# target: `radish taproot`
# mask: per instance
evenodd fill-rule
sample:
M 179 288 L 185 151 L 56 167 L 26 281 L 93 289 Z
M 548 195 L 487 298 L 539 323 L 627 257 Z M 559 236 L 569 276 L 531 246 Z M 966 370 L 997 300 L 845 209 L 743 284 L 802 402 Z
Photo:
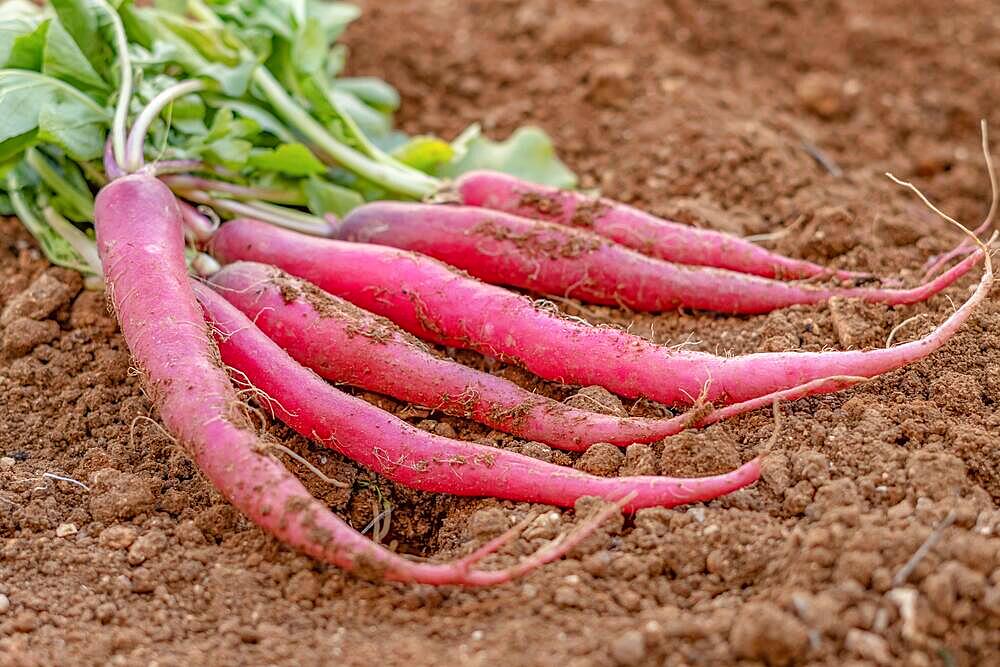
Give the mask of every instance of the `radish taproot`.
M 923 301 L 949 286 L 975 265 L 975 260 L 966 261 L 927 284 L 910 289 L 846 288 L 800 285 L 717 268 L 682 265 L 647 256 L 591 232 L 468 206 L 445 206 L 396 202 L 375 202 L 354 209 L 339 225 L 337 239 L 391 246 L 431 256 L 463 270 L 488 283 L 518 287 L 548 295 L 576 298 L 596 304 L 620 305 L 636 311 L 659 312 L 685 307 L 737 314 L 759 314 L 798 304 L 817 304 L 836 296 L 896 305 Z
M 130 134 L 126 130 L 131 90 L 131 73 L 123 27 L 114 10 L 106 6 L 118 35 L 119 61 L 128 80 L 120 89 L 115 120 L 104 156 L 107 182 L 100 190 L 93 205 L 97 248 L 107 290 L 125 341 L 145 381 L 149 395 L 167 429 L 218 491 L 254 522 L 281 541 L 316 558 L 354 572 L 381 580 L 474 586 L 502 583 L 562 556 L 631 498 L 626 494 L 585 521 L 570 536 L 556 540 L 510 568 L 488 571 L 475 569 L 475 565 L 517 536 L 517 526 L 454 563 L 415 563 L 372 542 L 327 509 L 280 462 L 267 454 L 268 446 L 258 438 L 222 365 L 194 289 L 212 291 L 194 284 L 188 276 L 184 228 L 207 234 L 210 227 L 180 206 L 172 191 L 144 165 L 143 142 L 148 124 L 170 100 L 201 85 L 181 84 L 158 95 L 141 113 Z
M 769 278 L 790 279 L 828 276 L 843 279 L 866 278 L 871 274 L 831 270 L 818 264 L 779 255 L 738 237 L 717 231 L 698 228 L 659 218 L 635 208 L 606 198 L 592 197 L 578 191 L 563 190 L 528 182 L 510 175 L 491 171 L 474 171 L 461 176 L 453 185 L 460 201 L 464 204 L 547 221 L 590 231 L 651 256 L 681 264 L 715 267 Z
M 514 528 L 467 556 L 452 563 L 433 564 L 412 562 L 367 539 L 317 501 L 281 463 L 267 454 L 268 446 L 259 439 L 225 373 L 194 291 L 213 292 L 189 281 L 185 260 L 184 215 L 169 188 L 148 173 L 134 173 L 114 179 L 99 192 L 95 202 L 95 231 L 108 292 L 124 338 L 168 432 L 176 438 L 216 489 L 259 526 L 283 542 L 318 559 L 373 579 L 469 586 L 495 585 L 511 580 L 566 554 L 605 520 L 637 495 L 626 490 L 569 535 L 561 537 L 510 568 L 486 571 L 473 566 L 518 536 Z M 699 481 L 695 487 L 684 486 L 685 480 L 675 480 L 660 496 L 696 499 L 753 482 L 760 473 L 756 461 L 729 475 Z M 243 316 L 221 300 L 236 316 Z M 284 354 L 268 341 L 271 350 Z
M 255 326 L 248 317 L 209 288 L 198 285 L 195 290 L 213 326 L 223 361 L 257 390 L 274 400 L 262 399 L 266 407 L 298 433 L 336 451 L 387 478 L 415 489 L 459 495 L 485 496 L 570 507 L 582 496 L 595 496 L 614 502 L 622 500 L 623 509 L 630 512 L 647 507 L 666 507 L 712 499 L 755 482 L 760 473 L 760 459 L 754 459 L 730 473 L 701 478 L 675 478 L 659 476 L 600 477 L 489 446 L 441 437 L 421 430 L 360 399 L 341 392 L 298 363 Z
M 271 266 L 249 262 L 235 262 L 211 276 L 210 284 L 294 359 L 329 380 L 391 396 L 397 399 L 473 420 L 514 435 L 565 450 L 583 451 L 593 444 L 605 442 L 621 446 L 656 441 L 690 427 L 704 426 L 775 402 L 794 400 L 818 390 L 835 391 L 853 385 L 859 378 L 828 378 L 804 386 L 718 409 L 702 408 L 668 419 L 623 418 L 579 409 L 523 389 L 509 380 L 473 369 L 433 353 L 424 343 L 388 321 Z
M 597 327 L 564 318 L 536 306 L 531 299 L 479 281 L 435 259 L 399 249 L 309 237 L 245 218 L 224 223 L 209 246 L 221 263 L 245 260 L 271 264 L 376 314 L 383 315 L 419 337 L 448 346 L 467 349 L 519 365 L 548 380 L 581 385 L 598 385 L 628 398 L 646 397 L 665 404 L 690 404 L 699 396 L 713 403 L 736 403 L 832 376 L 873 377 L 921 359 L 942 346 L 957 331 L 987 294 L 994 278 L 989 257 L 980 250 L 964 261 L 984 261 L 986 269 L 973 295 L 935 330 L 920 339 L 891 348 L 863 351 L 757 353 L 732 358 L 665 347 L 619 330 Z
M 563 555 L 617 507 L 613 505 L 582 525 L 572 539 L 567 539 L 506 570 L 488 571 L 471 569 L 476 562 L 504 542 L 487 544 L 492 549 L 450 564 L 415 563 L 371 542 L 328 510 L 278 461 L 266 453 L 267 447 L 254 432 L 220 361 L 186 271 L 181 212 L 171 191 L 155 178 L 139 173 L 114 180 L 100 191 L 96 200 L 95 229 L 109 294 L 126 343 L 145 378 L 148 392 L 169 432 L 177 439 L 217 490 L 253 521 L 280 540 L 316 558 L 351 571 L 381 579 L 438 584 L 483 585 L 500 583 Z

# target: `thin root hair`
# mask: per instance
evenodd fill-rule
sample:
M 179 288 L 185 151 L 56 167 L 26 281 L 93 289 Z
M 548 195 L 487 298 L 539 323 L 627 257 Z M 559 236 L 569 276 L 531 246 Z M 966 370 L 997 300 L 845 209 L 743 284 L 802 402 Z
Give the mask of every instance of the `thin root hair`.
M 82 482 L 67 476 L 64 476 L 49 472 L 44 472 L 41 477 L 45 478 L 66 482 L 77 486 L 89 492 L 90 490 L 89 486 Z
M 276 442 L 268 442 L 266 448 L 276 450 L 287 455 L 305 467 L 312 473 L 326 483 L 339 488 L 348 488 L 351 486 L 347 483 L 330 477 L 323 473 L 320 469 L 303 457 L 286 446 Z
M 928 316 L 928 313 L 919 313 L 905 320 L 894 327 L 893 328 L 888 335 L 886 340 L 885 347 L 888 348 L 892 347 L 894 339 L 898 332 L 911 323 Z
M 130 448 L 134 447 L 135 441 L 135 430 L 138 422 L 143 421 L 150 423 L 169 441 L 174 444 L 178 444 L 176 438 L 169 433 L 157 420 L 145 415 L 139 415 L 134 418 L 130 425 L 130 433 L 129 440 Z
M 963 224 L 942 211 L 926 197 L 922 191 L 913 183 L 899 179 L 890 172 L 886 172 L 886 176 L 898 185 L 911 190 L 928 208 L 940 217 L 958 228 L 974 243 L 979 246 L 986 256 L 987 270 L 992 274 L 992 268 L 989 258 L 989 248 L 975 233 Z M 994 170 L 992 157 L 989 152 L 987 123 L 984 119 L 981 123 L 982 141 L 984 157 L 990 177 L 992 189 L 992 202 L 990 212 L 994 212 L 997 205 L 998 193 L 997 177 Z
M 274 407 L 275 405 L 286 415 L 293 417 L 297 417 L 298 415 L 289 410 L 278 400 L 274 398 L 252 383 L 248 376 L 240 370 L 227 365 L 226 370 L 230 375 L 231 381 L 238 386 L 243 388 L 236 391 L 241 398 L 246 395 L 256 398 L 263 397 L 265 406 L 269 409 L 272 419 L 277 419 Z
M 761 453 L 766 455 L 774 449 L 781 434 L 783 423 L 783 414 L 780 407 L 781 400 L 776 398 L 772 404 L 773 420 L 773 430 L 771 436 L 762 448 Z

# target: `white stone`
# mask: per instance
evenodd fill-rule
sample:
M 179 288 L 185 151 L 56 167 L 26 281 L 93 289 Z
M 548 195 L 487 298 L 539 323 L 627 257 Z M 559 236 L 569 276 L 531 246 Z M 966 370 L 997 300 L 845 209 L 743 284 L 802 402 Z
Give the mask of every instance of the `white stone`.
M 76 534 L 78 530 L 76 525 L 72 523 L 65 523 L 61 524 L 56 528 L 55 533 L 57 537 L 67 537 Z

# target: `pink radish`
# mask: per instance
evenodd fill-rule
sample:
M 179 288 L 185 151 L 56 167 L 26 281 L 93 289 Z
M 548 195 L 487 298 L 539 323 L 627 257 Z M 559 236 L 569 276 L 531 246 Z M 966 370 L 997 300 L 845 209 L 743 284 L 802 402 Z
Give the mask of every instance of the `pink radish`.
M 272 400 L 266 403 L 275 415 L 302 435 L 323 444 L 378 473 L 400 483 L 416 489 L 460 495 L 480 495 L 570 507 L 582 496 L 596 496 L 615 501 L 628 497 L 622 504 L 626 512 L 653 506 L 667 507 L 714 498 L 751 484 L 760 476 L 759 459 L 755 459 L 732 472 L 705 478 L 683 479 L 652 476 L 610 478 L 598 477 L 492 447 L 448 439 L 422 431 L 357 398 L 338 391 L 285 353 L 236 308 L 210 289 L 199 285 L 194 288 L 216 331 L 222 359 Z
M 227 266 L 211 277 L 211 285 L 297 361 L 328 379 L 395 397 L 400 400 L 478 421 L 496 429 L 565 450 L 580 451 L 599 441 L 623 446 L 637 442 L 653 442 L 692 426 L 702 426 L 771 404 L 775 400 L 793 400 L 817 390 L 832 391 L 850 386 L 858 378 L 833 378 L 724 408 L 661 420 L 617 417 L 581 410 L 530 392 L 505 379 L 467 367 L 432 353 L 426 345 L 386 320 L 273 267 L 251 262 L 238 262 Z
M 930 283 L 913 289 L 836 288 L 799 285 L 716 268 L 688 266 L 651 258 L 592 233 L 475 207 L 389 202 L 376 202 L 356 208 L 345 218 L 336 236 L 345 240 L 391 246 L 432 256 L 489 283 L 514 286 L 545 294 L 578 298 L 587 302 L 624 306 L 637 311 L 665 311 L 685 307 L 741 314 L 758 314 L 797 304 L 816 304 L 837 296 L 891 304 L 907 304 L 925 300 L 951 284 L 975 265 L 972 259 Z
M 504 571 L 473 570 L 471 566 L 514 536 L 507 533 L 466 558 L 450 564 L 413 563 L 375 544 L 341 521 L 311 495 L 278 461 L 264 453 L 266 449 L 253 432 L 213 347 L 208 329 L 189 282 L 185 262 L 181 212 L 169 188 L 150 176 L 139 174 L 119 178 L 103 188 L 96 199 L 95 222 L 98 245 L 109 293 L 123 334 L 136 363 L 145 376 L 149 393 L 167 427 L 218 491 L 257 524 L 282 541 L 314 557 L 352 571 L 384 579 L 440 584 L 483 585 L 503 582 L 561 556 L 616 507 L 604 511 L 569 538 Z
M 737 237 L 716 231 L 701 229 L 662 219 L 626 205 L 604 198 L 595 198 L 576 191 L 561 190 L 524 181 L 510 175 L 488 171 L 476 171 L 461 176 L 454 185 L 462 204 L 501 211 L 529 218 L 541 219 L 590 231 L 651 256 L 681 264 L 708 266 L 771 278 L 788 279 L 828 276 L 846 279 L 865 277 L 869 274 L 830 270 L 816 264 L 779 255 Z
M 857 351 L 762 353 L 730 358 L 663 347 L 622 331 L 567 320 L 535 306 L 531 299 L 479 282 L 438 261 L 397 249 L 309 237 L 241 218 L 221 226 L 210 246 L 222 263 L 244 260 L 273 264 L 359 306 L 389 318 L 413 334 L 441 344 L 473 350 L 523 366 L 543 378 L 571 384 L 600 385 L 624 397 L 647 397 L 667 404 L 690 403 L 701 394 L 712 403 L 744 401 L 827 377 L 843 375 L 873 377 L 923 358 L 949 341 L 987 294 L 994 278 L 989 258 L 985 257 L 986 271 L 971 298 L 933 332 L 920 339 L 888 349 Z M 965 261 L 984 259 L 981 250 Z

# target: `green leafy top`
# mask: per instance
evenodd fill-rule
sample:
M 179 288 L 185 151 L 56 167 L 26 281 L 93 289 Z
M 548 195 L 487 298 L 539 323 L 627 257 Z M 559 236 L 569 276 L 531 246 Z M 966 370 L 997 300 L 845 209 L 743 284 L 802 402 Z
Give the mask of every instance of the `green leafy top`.
M 365 201 L 380 198 L 420 198 L 434 193 L 445 179 L 473 169 L 495 169 L 547 184 L 573 186 L 574 175 L 558 160 L 548 138 L 539 130 L 526 127 L 499 144 L 480 136 L 475 126 L 451 143 L 432 136 L 408 136 L 393 129 L 393 114 L 399 105 L 399 94 L 381 79 L 341 77 L 347 50 L 336 41 L 360 12 L 349 3 L 314 0 L 159 0 L 152 8 L 108 0 L 53 0 L 46 8 L 21 0 L 0 4 L 0 209 L 20 215 L 53 261 L 85 271 L 89 265 L 84 233 L 89 228 L 94 190 L 105 183 L 100 158 L 114 126 L 116 156 L 128 154 L 126 168 L 142 156 L 157 168 L 187 173 L 167 180 L 182 197 L 212 205 L 224 215 L 249 210 L 265 219 L 286 219 L 323 226 L 322 215 L 342 215 Z M 124 151 L 124 121 L 134 125 L 147 105 L 148 133 L 133 152 Z

